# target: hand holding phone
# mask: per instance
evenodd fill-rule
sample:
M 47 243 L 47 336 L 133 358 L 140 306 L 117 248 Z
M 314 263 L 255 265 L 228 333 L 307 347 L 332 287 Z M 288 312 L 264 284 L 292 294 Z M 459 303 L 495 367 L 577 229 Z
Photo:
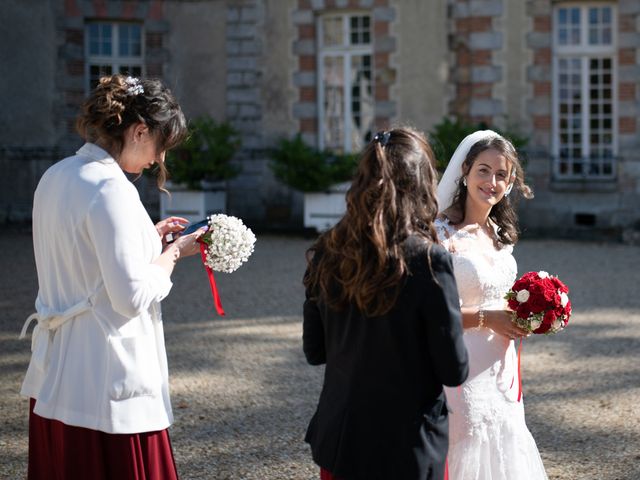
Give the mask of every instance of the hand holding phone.
M 200 228 L 204 227 L 208 227 L 208 219 L 204 219 L 204 220 L 190 224 L 179 234 L 183 235 L 187 235 L 193 233 Z

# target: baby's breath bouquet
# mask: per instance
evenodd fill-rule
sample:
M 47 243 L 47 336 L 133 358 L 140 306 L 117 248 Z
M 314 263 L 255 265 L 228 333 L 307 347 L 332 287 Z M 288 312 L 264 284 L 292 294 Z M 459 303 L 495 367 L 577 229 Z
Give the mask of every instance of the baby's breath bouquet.
M 206 257 L 205 264 L 214 271 L 229 273 L 233 272 L 246 262 L 253 252 L 256 238 L 252 231 L 237 217 L 220 214 L 216 214 L 208 217 L 209 230 L 199 240 L 206 245 Z
M 201 257 L 208 275 L 213 296 L 217 310 L 220 315 L 224 314 L 213 276 L 213 271 L 229 273 L 233 272 L 246 262 L 253 252 L 256 239 L 254 234 L 239 218 L 222 214 L 216 214 L 208 217 L 208 231 L 200 237 L 199 241 L 201 245 Z

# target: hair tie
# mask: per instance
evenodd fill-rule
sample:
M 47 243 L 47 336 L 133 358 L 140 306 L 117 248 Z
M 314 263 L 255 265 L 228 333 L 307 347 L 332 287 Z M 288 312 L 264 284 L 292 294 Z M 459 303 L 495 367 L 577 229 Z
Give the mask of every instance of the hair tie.
M 373 138 L 373 142 L 377 142 L 383 147 L 385 147 L 390 139 L 391 133 L 390 131 L 378 131 Z

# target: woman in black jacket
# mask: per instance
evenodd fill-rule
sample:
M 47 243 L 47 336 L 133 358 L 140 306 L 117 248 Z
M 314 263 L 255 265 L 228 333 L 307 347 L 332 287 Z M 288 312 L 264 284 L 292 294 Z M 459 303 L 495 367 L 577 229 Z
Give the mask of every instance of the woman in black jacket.
M 423 135 L 411 129 L 398 128 L 377 134 L 362 154 L 358 170 L 346 197 L 347 212 L 337 225 L 319 237 L 308 253 L 308 268 L 304 278 L 306 297 L 304 305 L 303 344 L 307 361 L 314 366 L 326 363 L 324 383 L 317 410 L 309 425 L 306 440 L 311 446 L 313 458 L 321 467 L 321 478 L 374 480 L 443 479 L 448 443 L 447 405 L 442 387 L 460 385 L 468 375 L 467 353 L 463 343 L 459 301 L 450 255 L 438 244 L 433 222 L 437 214 L 432 151 Z

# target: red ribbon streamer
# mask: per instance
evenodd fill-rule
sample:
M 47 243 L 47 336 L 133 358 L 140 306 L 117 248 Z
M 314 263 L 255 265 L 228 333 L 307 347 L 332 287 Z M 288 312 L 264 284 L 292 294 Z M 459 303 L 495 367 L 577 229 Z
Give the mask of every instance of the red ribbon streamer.
M 522 389 L 521 366 L 521 353 L 523 341 L 521 337 L 519 345 L 517 357 L 518 361 L 518 367 L 517 365 L 518 373 L 519 386 L 518 391 L 518 397 L 517 401 L 520 402 L 522 397 Z M 515 375 L 512 379 L 511 385 L 509 386 L 510 390 L 513 386 L 515 379 Z
M 522 398 L 522 387 L 521 366 L 521 353 L 523 342 L 522 338 L 520 338 L 520 341 L 518 349 L 518 375 L 519 383 L 518 398 L 518 402 L 520 402 Z
M 200 249 L 201 257 L 207 273 L 214 302 L 216 309 L 217 313 L 221 316 L 226 316 L 222 306 L 220 297 L 217 288 L 213 274 L 213 272 L 206 262 L 206 254 L 207 246 L 205 242 L 200 242 Z

